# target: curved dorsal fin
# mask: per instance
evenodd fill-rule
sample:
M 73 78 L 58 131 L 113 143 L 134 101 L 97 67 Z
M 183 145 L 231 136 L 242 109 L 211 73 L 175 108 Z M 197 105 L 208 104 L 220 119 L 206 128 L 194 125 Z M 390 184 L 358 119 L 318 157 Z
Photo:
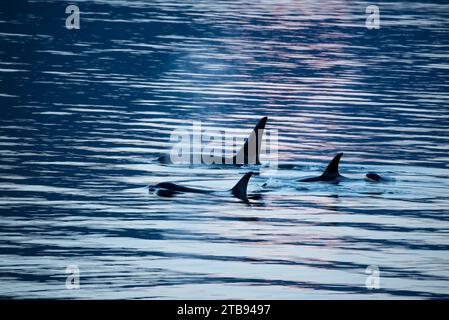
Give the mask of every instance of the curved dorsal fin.
M 263 131 L 265 128 L 268 119 L 266 116 L 261 118 L 249 135 L 244 144 L 239 151 L 233 158 L 233 164 L 255 164 L 259 165 L 260 163 L 259 155 L 262 141 Z
M 247 199 L 247 186 L 250 179 L 253 173 L 254 172 L 249 172 L 245 174 L 231 190 L 232 194 L 240 199 L 245 200 Z
M 339 174 L 339 163 L 343 153 L 338 153 L 338 154 L 334 156 L 334 157 L 328 165 L 322 175 L 325 176 L 338 176 Z

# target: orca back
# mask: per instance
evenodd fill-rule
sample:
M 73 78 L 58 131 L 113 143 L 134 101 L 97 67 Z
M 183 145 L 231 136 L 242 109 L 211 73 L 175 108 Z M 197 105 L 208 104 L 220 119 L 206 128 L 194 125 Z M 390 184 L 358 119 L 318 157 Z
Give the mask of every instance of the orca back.
M 238 152 L 233 158 L 233 164 L 238 165 L 249 164 L 253 164 L 260 165 L 260 152 L 264 129 L 268 120 L 268 117 L 262 117 L 258 122 L 246 140 L 244 144 Z
M 247 186 L 250 179 L 253 174 L 253 172 L 249 172 L 245 174 L 231 190 L 232 194 L 240 199 L 245 200 L 247 200 Z
M 338 154 L 334 156 L 334 157 L 328 165 L 321 176 L 324 179 L 322 180 L 330 179 L 334 179 L 340 176 L 339 171 L 339 166 L 340 160 L 343 155 L 343 153 L 338 153 Z

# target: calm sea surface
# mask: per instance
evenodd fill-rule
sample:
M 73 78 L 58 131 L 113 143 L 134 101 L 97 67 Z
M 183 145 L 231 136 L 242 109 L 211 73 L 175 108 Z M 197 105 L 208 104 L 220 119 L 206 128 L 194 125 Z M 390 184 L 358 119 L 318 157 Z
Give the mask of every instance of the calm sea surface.
M 365 26 L 367 2 L 270 0 L 214 1 L 197 0 L 175 1 L 70 1 L 81 9 L 80 30 L 66 30 L 66 1 L 10 1 L 1 6 L 0 24 L 0 298 L 88 298 L 172 299 L 191 298 L 316 299 L 449 298 L 449 6 L 442 3 L 395 1 L 380 3 L 380 29 L 368 30 Z M 195 120 L 207 128 L 250 130 L 261 116 L 269 116 L 267 128 L 279 130 L 279 163 L 293 165 L 290 169 L 195 167 L 158 164 L 156 157 L 172 148 L 171 131 L 191 126 Z M 248 170 L 261 171 L 249 183 L 250 205 L 232 197 L 188 194 L 163 199 L 146 188 L 163 181 L 226 191 Z M 295 180 L 319 173 L 336 152 L 344 152 L 340 171 L 351 180 L 336 184 L 304 184 Z M 66 289 L 66 266 L 75 264 L 80 270 L 80 289 Z M 377 266 L 380 272 L 380 289 L 366 289 L 367 266 Z M 389 178 L 391 182 L 378 184 L 365 182 L 362 177 L 371 170 Z

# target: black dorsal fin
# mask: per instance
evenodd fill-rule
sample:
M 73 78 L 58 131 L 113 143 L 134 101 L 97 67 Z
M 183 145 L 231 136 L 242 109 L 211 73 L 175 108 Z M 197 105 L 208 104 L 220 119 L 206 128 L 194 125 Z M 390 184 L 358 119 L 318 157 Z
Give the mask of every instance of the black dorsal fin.
M 247 200 L 247 186 L 250 179 L 253 173 L 254 172 L 249 172 L 245 174 L 231 190 L 232 194 L 237 197 L 243 200 Z
M 339 163 L 343 153 L 338 153 L 338 154 L 334 156 L 334 157 L 328 165 L 324 172 L 323 172 L 322 176 L 339 176 Z
M 263 134 L 263 129 L 264 131 L 268 118 L 269 117 L 262 117 L 258 122 L 246 140 L 244 144 L 239 151 L 234 157 L 233 162 L 236 164 L 255 164 L 259 165 L 260 161 L 259 157 Z

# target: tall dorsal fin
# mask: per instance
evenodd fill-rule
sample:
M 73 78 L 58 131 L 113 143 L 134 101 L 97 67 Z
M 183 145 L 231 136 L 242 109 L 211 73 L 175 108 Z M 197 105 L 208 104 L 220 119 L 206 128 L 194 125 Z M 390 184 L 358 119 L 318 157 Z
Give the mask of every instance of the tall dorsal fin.
M 339 176 L 339 163 L 343 153 L 338 153 L 338 154 L 334 156 L 334 157 L 328 165 L 324 172 L 323 172 L 322 176 Z
M 247 200 L 247 186 L 250 179 L 253 173 L 254 172 L 249 172 L 245 174 L 231 190 L 232 194 L 237 197 L 243 200 Z
M 262 117 L 259 121 L 246 140 L 244 144 L 239 151 L 233 158 L 233 164 L 255 164 L 259 165 L 260 161 L 259 157 L 262 140 L 263 132 L 268 119 L 267 117 Z

